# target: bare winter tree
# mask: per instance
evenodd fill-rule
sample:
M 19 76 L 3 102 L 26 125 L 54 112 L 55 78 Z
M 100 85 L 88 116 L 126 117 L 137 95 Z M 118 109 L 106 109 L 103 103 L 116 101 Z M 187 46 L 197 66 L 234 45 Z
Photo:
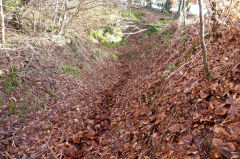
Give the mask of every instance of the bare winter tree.
M 201 43 L 203 51 L 203 59 L 205 70 L 206 77 L 209 81 L 211 77 L 211 75 L 208 62 L 207 57 L 207 49 L 206 47 L 204 34 L 205 30 L 204 18 L 203 13 L 203 2 L 202 0 L 198 0 L 199 6 L 199 11 L 200 15 L 199 13 L 200 21 L 200 29 Z
M 1 17 L 2 31 L 2 43 L 5 44 L 6 42 L 6 41 L 5 38 L 6 40 L 5 33 L 5 20 L 4 15 L 3 4 L 2 0 L 0 0 L 1 13 Z

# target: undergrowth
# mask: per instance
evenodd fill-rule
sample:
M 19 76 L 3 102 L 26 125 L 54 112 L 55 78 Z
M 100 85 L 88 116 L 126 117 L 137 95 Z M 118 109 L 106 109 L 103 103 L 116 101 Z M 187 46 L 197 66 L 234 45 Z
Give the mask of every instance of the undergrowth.
M 120 9 L 118 13 L 125 19 L 136 21 L 140 21 L 145 14 L 144 12 L 138 9 L 131 8 L 129 9 L 121 10 Z

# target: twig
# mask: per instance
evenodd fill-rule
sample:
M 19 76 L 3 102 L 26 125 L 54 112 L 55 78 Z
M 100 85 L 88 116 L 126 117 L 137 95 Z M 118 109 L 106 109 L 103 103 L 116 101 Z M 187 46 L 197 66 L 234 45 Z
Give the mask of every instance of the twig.
M 192 61 L 192 62 L 189 67 L 184 74 L 183 77 L 185 77 L 187 73 L 190 68 L 190 67 L 195 60 L 196 59 L 196 55 L 193 60 Z M 206 46 L 208 45 L 212 38 L 210 38 L 208 42 L 207 41 Z M 197 53 L 198 55 L 202 50 L 202 49 Z
M 1 144 L 3 142 L 6 142 L 7 141 L 15 138 L 19 136 L 11 136 L 11 137 L 3 139 L 0 140 Z
M 230 6 L 226 17 L 223 22 L 223 24 L 226 22 L 231 12 L 231 11 L 233 4 L 233 0 L 231 0 Z
M 233 71 L 240 65 L 240 61 L 236 66 L 233 67 L 232 71 Z
M 192 62 L 192 61 L 193 60 L 189 61 L 184 64 L 176 70 L 167 76 L 169 77 L 165 78 L 168 79 L 182 68 L 186 65 Z M 197 55 L 198 55 L 198 54 L 197 53 Z M 196 56 L 195 55 L 195 57 L 196 57 Z

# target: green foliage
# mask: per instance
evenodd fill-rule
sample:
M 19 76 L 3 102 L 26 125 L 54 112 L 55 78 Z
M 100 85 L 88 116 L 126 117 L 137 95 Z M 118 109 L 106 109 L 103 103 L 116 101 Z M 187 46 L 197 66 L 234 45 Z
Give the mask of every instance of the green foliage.
M 102 44 L 107 47 L 111 48 L 115 48 L 119 46 L 126 46 L 127 45 L 127 41 L 123 38 L 121 41 L 117 42 L 110 42 L 104 41 Z
M 115 128 L 116 133 L 117 132 L 121 130 L 121 128 L 122 127 L 118 126 Z
M 113 52 L 109 51 L 105 51 L 104 54 L 111 55 L 114 60 L 118 60 L 118 56 Z
M 192 54 L 194 54 L 196 52 L 197 48 L 197 44 L 195 42 L 192 46 L 192 48 L 190 52 L 186 55 L 186 59 L 190 58 Z
M 141 97 L 141 102 L 146 103 L 147 101 L 146 96 L 143 94 Z
M 5 78 L 6 80 L 3 84 L 4 88 L 6 93 L 11 93 L 13 90 L 13 88 L 18 86 L 17 76 L 18 70 L 16 67 L 17 66 L 11 65 L 9 71 L 10 72 L 6 75 L 2 74 L 0 78 Z
M 144 53 L 140 55 L 140 57 L 141 59 L 145 57 L 147 55 Z
M 132 9 L 129 10 L 132 12 L 132 15 L 133 13 L 136 18 L 141 19 L 144 15 L 145 17 L 145 13 L 141 10 L 132 8 Z
M 149 25 L 147 28 L 149 29 L 143 33 L 140 37 L 141 38 L 145 38 L 153 34 L 154 33 L 160 32 L 161 30 L 161 28 L 157 26 L 153 25 Z
M 187 39 L 188 39 L 188 35 L 186 33 L 181 39 L 179 43 L 178 48 L 180 47 L 183 42 Z
M 135 56 L 133 52 L 131 50 L 128 54 L 131 58 L 135 58 Z
M 18 6 L 19 7 L 22 7 L 23 5 L 23 1 L 21 0 L 8 0 L 6 3 L 8 12 L 12 12 L 16 10 Z
M 165 18 L 161 18 L 161 21 L 146 21 L 146 23 L 150 24 L 148 25 L 157 26 L 161 26 L 166 25 L 170 23 L 170 20 Z
M 13 92 L 12 91 L 13 89 L 11 83 L 7 82 L 4 82 L 4 88 L 6 92 L 7 93 Z
M 123 34 L 120 28 L 115 27 L 111 27 L 107 26 L 105 28 L 100 30 L 88 31 L 87 34 L 88 35 L 95 41 L 101 42 L 104 46 L 111 48 L 114 48 L 121 45 L 126 47 L 127 43 L 126 39 L 123 38 Z
M 154 105 L 156 100 L 153 96 L 151 99 L 151 104 Z
M 77 52 L 77 48 L 71 45 L 68 46 L 71 48 L 72 52 L 76 53 Z
M 116 56 L 119 58 L 123 57 L 123 54 L 122 53 L 118 53 Z
M 3 104 L 3 94 L 0 90 L 0 108 Z
M 168 66 L 167 69 L 170 70 L 174 69 L 176 67 L 175 64 L 172 64 Z
M 42 94 L 41 97 L 41 98 L 45 99 L 46 98 L 46 94 Z
M 91 59 L 95 60 L 99 59 L 100 55 L 100 53 L 99 52 L 95 52 L 97 53 L 93 53 L 91 56 Z
M 151 52 L 151 50 L 153 47 L 154 46 L 150 44 L 147 48 L 148 53 L 150 50 Z
M 168 30 L 164 32 L 163 31 L 163 35 L 166 35 L 161 39 L 166 43 L 167 43 L 169 38 L 173 33 L 174 35 L 175 30 L 171 29 Z
M 108 26 L 104 28 L 103 33 L 104 34 L 108 33 L 112 35 L 114 34 L 114 29 Z
M 13 114 L 14 112 L 15 106 L 15 102 L 16 101 L 12 100 L 11 99 L 10 104 L 8 111 L 8 114 L 9 116 Z
M 162 21 L 160 21 L 164 24 L 169 24 L 170 22 L 170 20 L 166 18 L 162 18 Z
M 38 107 L 39 111 L 40 111 L 45 109 L 46 107 L 47 106 L 43 103 L 41 103 L 39 109 Z
M 161 29 L 160 27 L 152 25 L 150 25 L 149 24 L 148 29 L 151 33 L 159 32 Z
M 165 35 L 162 39 L 165 43 L 168 41 L 169 37 L 169 35 Z
M 197 48 L 197 44 L 195 43 L 194 43 L 191 50 L 191 54 L 194 54 L 196 52 Z
M 178 60 L 175 64 L 175 67 L 177 67 L 180 63 Z
M 76 68 L 72 66 L 65 63 L 64 62 L 61 66 L 61 67 L 63 70 L 68 72 L 72 74 L 77 76 L 78 74 L 79 76 L 79 73 Z
M 49 92 L 50 97 L 56 99 L 57 99 L 57 95 L 53 94 Z

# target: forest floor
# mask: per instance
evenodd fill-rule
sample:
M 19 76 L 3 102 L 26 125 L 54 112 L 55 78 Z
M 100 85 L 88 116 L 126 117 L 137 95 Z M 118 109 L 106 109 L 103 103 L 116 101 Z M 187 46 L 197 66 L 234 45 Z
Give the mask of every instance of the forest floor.
M 113 61 L 103 71 L 95 72 L 85 72 L 81 79 L 81 85 L 73 79 L 56 74 L 42 77 L 36 74 L 26 76 L 35 94 L 49 93 L 44 100 L 47 106 L 44 111 L 38 111 L 30 115 L 26 120 L 14 115 L 6 116 L 9 111 L 8 106 L 4 106 L 1 111 L 0 146 L 0 158 L 51 158 L 56 159 L 69 158 L 85 158 L 89 159 L 104 158 L 137 158 L 141 159 L 154 158 L 195 158 L 240 158 L 240 121 L 238 112 L 240 108 L 240 48 L 240 29 L 231 25 L 227 30 L 224 26 L 220 29 L 225 35 L 215 42 L 211 36 L 206 40 L 209 53 L 209 61 L 212 72 L 212 78 L 210 82 L 206 80 L 202 63 L 198 24 L 192 24 L 180 31 L 175 32 L 176 26 L 170 23 L 162 31 L 142 37 L 142 33 L 131 35 L 127 38 L 127 46 L 120 46 L 113 50 L 122 53 L 117 61 Z M 144 10 L 146 14 L 142 21 L 154 21 L 164 18 L 157 13 Z M 55 53 L 61 57 L 61 48 L 55 48 Z M 44 70 L 51 72 L 51 63 Z M 11 94 L 8 99 L 19 99 Z M 128 28 L 128 32 L 135 32 L 134 28 Z M 143 29 L 146 27 L 140 23 L 138 27 Z M 100 49 L 105 47 L 99 45 Z

